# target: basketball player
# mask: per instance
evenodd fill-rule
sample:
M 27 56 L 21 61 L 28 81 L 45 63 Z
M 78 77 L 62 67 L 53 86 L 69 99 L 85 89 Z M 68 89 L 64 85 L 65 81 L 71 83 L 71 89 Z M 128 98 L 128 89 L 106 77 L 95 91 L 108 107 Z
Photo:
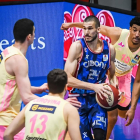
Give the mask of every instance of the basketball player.
M 4 140 L 12 140 L 14 135 L 17 133 L 25 126 L 25 133 L 24 140 L 34 139 L 43 140 L 62 140 L 66 137 L 65 136 L 67 129 L 68 129 L 71 140 L 81 140 L 79 125 L 80 121 L 77 109 L 74 107 L 68 102 L 63 99 L 67 89 L 67 75 L 63 70 L 57 69 L 55 69 L 50 72 L 49 73 L 47 77 L 49 92 L 49 94 L 43 97 L 32 101 L 23 109 L 9 126 L 5 132 L 4 135 Z
M 132 121 L 139 96 L 140 82 L 140 64 L 138 68 L 135 80 L 133 87 L 132 96 L 132 101 L 130 110 L 127 112 L 130 106 L 131 98 L 131 73 L 133 66 L 140 63 L 140 17 L 138 17 L 138 16 L 133 18 L 130 22 L 130 26 L 129 30 L 126 29 L 122 29 L 118 27 L 110 27 L 102 25 L 101 24 L 101 28 L 100 32 L 104 35 L 108 36 L 111 40 L 111 42 L 113 45 L 116 51 L 115 69 L 115 73 L 117 77 L 119 86 L 119 90 L 124 93 L 124 95 L 118 105 L 116 109 L 115 107 L 114 110 L 108 112 L 108 119 L 109 119 L 108 123 L 109 123 L 108 127 L 107 140 L 110 136 L 112 130 L 117 120 L 118 113 L 120 117 L 124 118 L 125 116 L 129 118 L 127 124 L 125 125 L 129 125 Z M 69 27 L 73 27 L 75 26 L 81 28 L 83 28 L 83 23 L 64 23 L 66 24 L 62 24 L 61 29 L 68 29 Z
M 91 133 L 91 128 L 93 129 L 94 133 L 95 140 L 105 140 L 106 136 L 107 124 L 107 110 L 100 107 L 97 103 L 95 99 L 95 93 L 98 94 L 102 99 L 102 96 L 106 97 L 107 99 L 108 95 L 107 96 L 109 88 L 105 88 L 104 84 L 106 79 L 106 73 L 109 72 L 109 77 L 110 83 L 116 86 L 116 80 L 114 80 L 115 68 L 114 62 L 115 58 L 115 49 L 105 41 L 98 39 L 98 34 L 100 31 L 100 23 L 98 19 L 94 16 L 90 16 L 85 19 L 83 23 L 83 27 L 84 35 L 85 37 L 73 43 L 72 44 L 70 48 L 68 57 L 65 66 L 65 71 L 67 72 L 68 76 L 68 86 L 73 88 L 70 92 L 69 98 L 70 97 L 76 97 L 79 102 L 81 102 L 81 106 L 78 111 L 79 111 L 80 119 L 80 128 L 82 139 L 91 140 L 93 139 Z
M 5 49 L 0 56 L 1 56 L 0 67 L 0 139 L 4 138 L 3 137 L 4 132 L 7 127 L 15 117 L 16 117 L 20 110 L 20 104 L 21 100 L 26 104 L 32 100 L 38 98 L 38 97 L 31 93 L 40 93 L 46 90 L 47 88 L 47 84 L 44 84 L 40 87 L 31 87 L 28 75 L 28 63 L 25 57 L 27 49 L 28 49 L 29 45 L 33 43 L 35 29 L 33 21 L 29 19 L 20 19 L 15 23 L 13 31 L 15 40 L 15 44 Z M 14 138 L 20 140 L 22 136 L 22 133 L 21 133 Z

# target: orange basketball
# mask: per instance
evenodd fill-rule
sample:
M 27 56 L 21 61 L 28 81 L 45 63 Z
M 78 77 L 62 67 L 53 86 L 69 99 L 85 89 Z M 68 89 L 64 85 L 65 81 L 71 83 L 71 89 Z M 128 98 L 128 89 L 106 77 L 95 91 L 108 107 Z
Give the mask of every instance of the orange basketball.
M 109 109 L 117 105 L 119 101 L 118 102 L 119 96 L 119 92 L 114 86 L 110 85 L 105 85 L 103 86 L 108 86 L 111 90 L 110 94 L 112 95 L 108 95 L 108 98 L 106 98 L 103 96 L 102 95 L 103 99 L 101 99 L 99 95 L 96 93 L 96 100 L 98 104 L 102 107 L 106 109 Z

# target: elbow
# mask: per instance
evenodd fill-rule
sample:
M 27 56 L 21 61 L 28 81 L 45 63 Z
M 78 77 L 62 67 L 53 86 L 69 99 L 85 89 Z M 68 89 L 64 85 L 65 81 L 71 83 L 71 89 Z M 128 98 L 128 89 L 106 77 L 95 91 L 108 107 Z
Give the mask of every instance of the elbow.
M 8 138 L 9 136 L 4 134 L 3 138 L 4 140 L 8 140 Z
M 29 103 L 31 100 L 31 98 L 29 94 L 27 97 L 22 97 L 22 100 L 25 105 Z
M 9 133 L 6 131 L 5 132 L 3 138 L 4 140 L 8 140 L 13 139 L 13 135 Z

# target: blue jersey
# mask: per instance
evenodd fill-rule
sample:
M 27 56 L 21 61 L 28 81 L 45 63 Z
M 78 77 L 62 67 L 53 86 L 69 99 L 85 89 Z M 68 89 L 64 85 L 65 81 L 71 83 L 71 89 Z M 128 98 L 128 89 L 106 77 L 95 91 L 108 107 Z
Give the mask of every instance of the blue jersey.
M 79 63 L 78 64 L 77 68 L 76 75 L 75 77 L 80 80 L 85 82 L 94 83 L 104 83 L 106 79 L 106 75 L 108 68 L 109 70 L 110 62 L 110 50 L 107 42 L 103 40 L 102 51 L 99 53 L 93 52 L 88 46 L 84 38 L 80 39 L 79 39 L 82 45 L 82 56 Z M 89 90 L 73 88 L 71 91 L 71 93 L 78 94 L 92 94 L 96 92 L 92 90 Z

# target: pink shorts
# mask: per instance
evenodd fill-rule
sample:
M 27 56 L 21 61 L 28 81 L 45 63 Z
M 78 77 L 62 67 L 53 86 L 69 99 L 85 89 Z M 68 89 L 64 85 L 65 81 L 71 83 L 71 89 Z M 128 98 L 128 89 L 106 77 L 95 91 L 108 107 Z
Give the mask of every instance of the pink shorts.
M 119 77 L 117 77 L 118 81 L 119 90 L 124 93 L 121 97 L 121 99 L 118 104 L 119 105 L 123 107 L 126 107 L 130 104 L 131 100 L 131 72 L 123 76 Z M 107 78 L 106 83 L 108 83 L 109 82 Z
M 23 128 L 19 133 L 14 136 L 14 140 L 23 140 L 24 139 L 25 129 Z M 0 126 L 0 140 L 3 140 L 3 136 L 5 131 L 7 127 L 3 126 Z
M 119 105 L 123 107 L 126 107 L 130 104 L 131 100 L 131 72 L 123 76 L 119 77 L 117 77 L 119 86 L 119 90 L 122 92 L 124 92 L 124 93 L 121 98 L 121 99 L 118 104 Z

